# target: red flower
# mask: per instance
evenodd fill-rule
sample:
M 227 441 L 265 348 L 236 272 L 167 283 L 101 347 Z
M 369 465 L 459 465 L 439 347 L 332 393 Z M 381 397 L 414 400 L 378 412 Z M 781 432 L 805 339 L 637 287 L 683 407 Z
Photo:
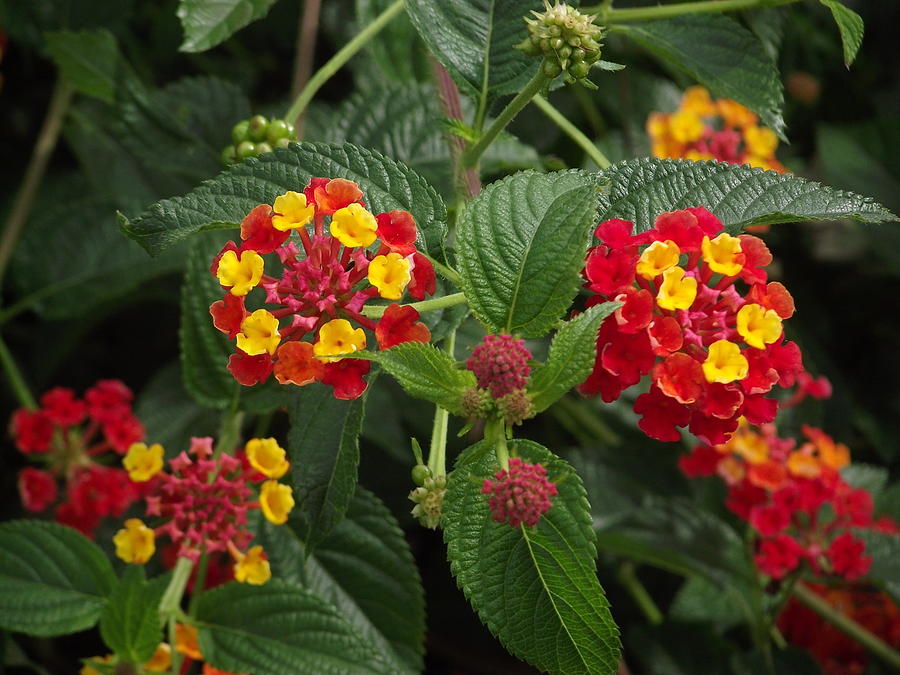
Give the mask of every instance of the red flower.
M 417 251 L 412 256 L 411 278 L 407 288 L 407 290 L 412 298 L 419 301 L 424 300 L 427 295 L 433 295 L 436 291 L 436 276 L 432 263 L 427 257 Z
M 121 454 L 125 454 L 133 443 L 140 441 L 144 436 L 145 431 L 143 426 L 139 420 L 131 413 L 129 409 L 119 417 L 108 421 L 103 424 L 103 431 L 113 449 Z
M 213 319 L 214 326 L 222 332 L 228 335 L 229 339 L 234 339 L 241 330 L 241 323 L 249 315 L 246 310 L 243 296 L 236 296 L 228 292 L 222 300 L 214 302 L 210 307 L 210 313 Z
M 416 249 L 417 228 L 412 216 L 406 211 L 395 210 L 387 213 L 380 214 L 375 218 L 378 224 L 377 235 L 391 250 L 405 256 L 415 253 Z
M 542 465 L 526 463 L 522 459 L 515 457 L 509 460 L 509 470 L 499 470 L 494 476 L 495 480 L 485 479 L 482 490 L 483 494 L 489 495 L 488 504 L 494 520 L 500 523 L 507 523 L 512 527 L 516 528 L 523 524 L 530 527 L 536 526 L 543 514 L 550 510 L 552 503 L 551 499 L 558 494 L 557 486 L 547 479 L 547 471 Z
M 637 425 L 650 437 L 662 441 L 669 441 L 674 442 L 680 440 L 681 436 L 677 428 L 687 424 L 690 417 L 690 411 L 669 397 L 664 395 L 656 386 L 652 386 L 649 392 L 641 395 L 636 400 L 634 406 L 635 413 L 643 416 Z
M 309 184 L 304 190 L 304 194 L 308 202 L 316 205 L 316 210 L 319 215 L 332 215 L 336 211 L 353 203 L 362 203 L 363 194 L 356 183 L 345 179 L 311 178 Z
M 724 456 L 713 447 L 706 445 L 698 445 L 689 454 L 680 456 L 678 460 L 678 465 L 681 471 L 689 478 L 715 475 L 719 462 Z
M 278 359 L 275 364 L 274 371 L 277 380 L 282 384 L 293 384 L 302 386 L 322 379 L 325 371 L 325 364 L 314 356 L 312 343 L 293 341 L 281 345 L 277 352 Z
M 430 331 L 424 323 L 418 321 L 420 314 L 412 306 L 403 306 L 392 304 L 385 311 L 375 331 L 377 341 L 380 349 L 384 350 L 406 342 L 419 342 L 428 343 L 432 337 Z
M 56 481 L 49 472 L 28 467 L 19 472 L 18 487 L 23 506 L 29 511 L 38 512 L 45 510 L 56 500 L 58 492 Z
M 114 421 L 125 412 L 130 411 L 133 395 L 130 389 L 122 382 L 118 380 L 101 380 L 85 392 L 85 399 L 90 417 L 100 422 Z
M 792 537 L 780 534 L 773 538 L 763 540 L 760 544 L 759 549 L 754 558 L 757 565 L 762 572 L 775 579 L 780 579 L 797 567 L 803 554 L 803 549 Z
M 281 246 L 290 237 L 290 231 L 280 231 L 272 226 L 272 208 L 268 205 L 259 205 L 249 212 L 241 224 L 240 236 L 243 241 L 240 250 L 254 250 L 260 254 L 271 253 Z
M 851 581 L 868 574 L 873 559 L 869 556 L 864 556 L 865 544 L 847 531 L 833 540 L 826 554 L 835 573 L 842 576 Z
M 371 363 L 365 360 L 344 358 L 336 362 L 326 364 L 321 381 L 322 383 L 333 387 L 335 397 L 342 400 L 351 400 L 360 397 L 367 387 L 367 382 L 362 378 L 370 371 Z
M 53 423 L 45 411 L 40 410 L 32 411 L 22 408 L 15 411 L 12 418 L 11 431 L 17 446 L 22 453 L 43 453 L 49 451 L 53 433 Z
M 53 423 L 64 428 L 79 424 L 84 420 L 87 412 L 86 405 L 81 401 L 76 399 L 73 390 L 61 387 L 55 387 L 44 394 L 40 400 L 42 409 Z

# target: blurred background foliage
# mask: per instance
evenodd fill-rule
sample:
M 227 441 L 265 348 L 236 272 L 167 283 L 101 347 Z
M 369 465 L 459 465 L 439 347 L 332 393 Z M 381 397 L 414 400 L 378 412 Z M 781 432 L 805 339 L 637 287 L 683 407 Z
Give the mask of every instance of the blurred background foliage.
M 60 384 L 82 391 L 99 378 L 120 378 L 137 392 L 137 411 L 153 440 L 174 453 L 185 447 L 189 436 L 214 433 L 218 417 L 191 399 L 181 383 L 179 360 L 180 287 L 186 249 L 177 246 L 154 260 L 118 232 L 116 210 L 132 216 L 157 199 L 181 194 L 220 171 L 219 156 L 234 123 L 255 113 L 280 115 L 289 106 L 300 2 L 285 0 L 222 44 L 204 53 L 184 54 L 176 0 L 1 0 L 0 27 L 7 39 L 1 66 L 0 125 L 5 160 L 0 168 L 0 215 L 6 220 L 59 75 L 52 57 L 67 46 L 53 31 L 103 29 L 96 47 L 107 51 L 116 87 L 72 98 L 60 140 L 3 282 L 0 330 L 36 394 Z M 601 542 L 600 579 L 607 590 L 633 672 L 676 673 L 756 672 L 747 634 L 730 603 L 722 601 L 748 572 L 734 518 L 722 507 L 722 488 L 716 481 L 686 481 L 674 464 L 683 447 L 651 441 L 637 431 L 627 400 L 610 406 L 572 396 L 520 432 L 569 457 L 586 481 Z M 777 225 L 765 237 L 799 309 L 787 330 L 802 346 L 810 372 L 826 375 L 835 387 L 832 400 L 805 402 L 782 419 L 782 431 L 813 423 L 851 447 L 855 463 L 887 466 L 894 487 L 881 492 L 880 508 L 899 517 L 900 423 L 900 336 L 896 304 L 900 293 L 900 234 L 894 225 L 876 227 L 847 222 Z M 900 213 L 899 71 L 896 66 L 897 3 L 862 0 L 846 3 L 866 19 L 866 36 L 853 68 L 844 69 L 839 34 L 827 9 L 813 2 L 738 16 L 760 36 L 779 64 L 785 87 L 788 144 L 781 144 L 778 157 L 792 172 L 869 196 Z M 403 15 L 322 89 L 307 114 L 304 139 L 354 143 L 378 150 L 415 168 L 453 203 L 448 147 L 428 54 Z M 471 611 L 450 576 L 439 534 L 416 527 L 409 515 L 409 436 L 429 437 L 433 408 L 404 396 L 394 381 L 382 376 L 369 392 L 360 481 L 384 499 L 405 526 L 425 581 L 428 609 L 428 672 L 531 673 L 502 650 Z M 604 58 L 628 65 L 622 72 L 593 74 L 598 91 L 559 89 L 550 99 L 613 160 L 649 154 L 645 123 L 649 112 L 673 110 L 689 80 L 664 68 L 633 43 L 613 34 L 606 42 Z M 482 162 L 484 181 L 524 168 L 596 167 L 538 109 L 529 106 Z M 323 4 L 314 64 L 321 65 L 385 5 L 385 0 L 330 0 Z M 99 653 L 98 639 L 77 637 L 49 643 L 32 639 L 26 647 L 53 673 L 69 672 L 76 657 Z M 6 439 L 0 476 L 0 508 L 4 519 L 21 515 L 14 481 L 22 459 Z M 665 622 L 655 625 L 624 589 L 634 558 L 653 563 L 638 570 Z M 784 672 L 817 672 L 804 653 L 785 652 Z M 478 325 L 465 323 L 459 335 L 458 357 L 481 338 Z M 9 390 L 0 391 L 4 419 L 17 405 Z M 278 412 L 270 428 L 283 436 L 288 419 Z M 452 454 L 467 445 L 451 431 Z

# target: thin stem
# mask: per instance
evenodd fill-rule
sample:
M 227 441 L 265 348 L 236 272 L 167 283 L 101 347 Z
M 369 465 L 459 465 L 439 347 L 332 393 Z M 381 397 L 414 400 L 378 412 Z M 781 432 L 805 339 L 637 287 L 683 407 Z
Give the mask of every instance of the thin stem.
M 854 620 L 833 607 L 802 583 L 797 583 L 792 594 L 804 605 L 816 613 L 862 646 L 885 663 L 900 670 L 900 653 Z
M 427 465 L 431 472 L 432 476 L 445 476 L 447 472 L 446 467 L 446 450 L 449 420 L 449 412 L 440 406 L 436 406 Z M 449 333 L 444 342 L 444 349 L 452 358 L 455 348 L 456 330 Z
M 670 18 L 687 14 L 704 13 L 717 13 L 749 9 L 773 7 L 792 3 L 800 0 L 702 0 L 700 1 L 634 8 L 617 9 L 606 6 L 582 7 L 581 11 L 587 14 L 596 13 L 597 17 L 596 22 L 601 25 L 606 25 L 656 20 Z
M 291 88 L 291 98 L 297 97 L 309 80 L 312 70 L 315 52 L 321 4 L 321 0 L 304 0 L 300 14 L 294 64 L 294 70 Z M 295 121 L 297 137 L 302 139 L 305 116 L 301 114 Z
M 460 158 L 465 148 L 465 142 L 457 136 L 448 133 L 447 137 L 454 169 L 454 182 L 457 196 L 463 201 L 477 195 L 481 190 L 481 184 L 479 172 L 475 167 L 465 168 L 461 166 Z M 457 86 L 444 66 L 432 57 L 431 62 L 441 104 L 447 119 L 463 121 L 463 115 L 460 94 Z
M 542 68 L 539 68 L 537 73 L 532 79 L 507 105 L 475 144 L 468 148 L 461 157 L 461 163 L 463 167 L 474 167 L 483 153 L 496 137 L 531 100 L 540 91 L 547 81 Z
M 193 591 L 188 606 L 188 615 L 193 616 L 196 611 L 196 606 L 200 597 L 203 593 L 208 569 L 209 555 L 204 551 L 201 555 L 198 562 L 194 583 Z
M 0 364 L 9 382 L 10 386 L 21 406 L 32 410 L 38 408 L 37 403 L 30 391 L 16 363 L 14 358 L 2 338 L 0 338 Z
M 396 0 L 389 7 L 352 39 L 314 74 L 289 108 L 284 117 L 286 121 L 298 120 L 321 86 L 337 72 L 396 16 L 404 9 L 404 0 Z
M 593 435 L 594 440 L 610 445 L 616 445 L 620 440 L 619 436 L 603 422 L 598 415 L 587 407 L 586 401 L 574 399 L 570 397 L 562 397 L 550 409 L 551 413 L 559 406 L 573 421 Z
M 426 254 L 423 254 L 432 264 L 437 272 L 446 279 L 458 286 L 460 286 L 462 281 L 461 276 L 457 271 L 431 257 Z
M 404 306 L 410 306 L 420 312 L 432 311 L 466 303 L 466 298 L 464 293 L 460 292 L 441 297 L 409 304 Z M 369 318 L 380 318 L 385 313 L 387 306 L 382 305 L 378 306 L 369 306 L 362 309 L 361 314 Z
M 219 457 L 223 452 L 230 453 L 234 448 L 240 437 L 241 426 L 244 418 L 244 413 L 238 410 L 241 390 L 239 384 L 236 389 L 228 410 L 223 413 L 219 431 L 218 438 L 214 451 L 214 457 Z
M 539 95 L 535 95 L 533 100 L 536 106 L 583 150 L 600 169 L 606 169 L 612 164 L 592 141 L 544 98 Z
M 629 593 L 650 624 L 655 625 L 663 624 L 664 616 L 646 589 L 637 576 L 635 565 L 631 562 L 623 562 L 619 567 L 616 575 L 618 580 Z
M 182 655 L 176 648 L 177 641 L 175 628 L 183 595 L 193 568 L 193 563 L 189 558 L 179 557 L 168 585 L 160 601 L 159 608 L 160 619 L 168 624 L 168 630 L 169 642 L 172 649 L 172 663 L 170 673 L 175 675 L 181 672 Z
M 54 88 L 47 112 L 26 169 L 22 185 L 5 224 L 0 243 L 0 281 L 1 281 L 28 216 L 52 154 L 56 146 L 63 121 L 73 93 L 72 88 L 59 77 Z

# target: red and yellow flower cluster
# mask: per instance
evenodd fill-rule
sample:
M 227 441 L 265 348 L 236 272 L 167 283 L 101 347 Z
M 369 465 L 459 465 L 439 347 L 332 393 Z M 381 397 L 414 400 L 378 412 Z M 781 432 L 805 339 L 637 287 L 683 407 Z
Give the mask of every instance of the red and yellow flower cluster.
M 588 305 L 619 300 L 623 305 L 600 326 L 594 371 L 578 389 L 585 395 L 599 395 L 609 403 L 648 373 L 653 377 L 650 391 L 638 397 L 633 410 L 643 416 L 638 425 L 650 437 L 664 441 L 679 441 L 678 427 L 688 426 L 691 432 L 710 444 L 722 443 L 734 432 L 742 415 L 757 424 L 771 422 L 777 413 L 777 400 L 767 396 L 775 386 L 792 387 L 804 371 L 799 346 L 785 340 L 781 322 L 794 314 L 793 298 L 780 282 L 768 282 L 765 268 L 773 259 L 764 242 L 750 235 L 732 236 L 724 232 L 722 223 L 705 208 L 699 207 L 661 214 L 650 230 L 634 236 L 630 221 L 610 220 L 599 225 L 595 234 L 603 243 L 589 250 L 584 271 L 587 288 L 594 293 Z M 748 289 L 743 294 L 737 290 L 737 281 Z
M 647 131 L 651 138 L 653 156 L 663 158 L 698 160 L 716 160 L 736 164 L 744 164 L 780 172 L 786 172 L 774 155 L 779 142 L 773 130 L 759 126 L 757 116 L 743 105 L 729 99 L 711 99 L 707 89 L 695 85 L 685 91 L 678 110 L 670 114 L 652 113 L 647 120 Z
M 757 429 L 744 422 L 738 431 L 727 443 L 715 446 L 700 445 L 679 460 L 680 469 L 689 477 L 719 475 L 729 487 L 726 506 L 739 517 L 749 522 L 759 536 L 755 561 L 760 570 L 772 578 L 782 578 L 806 561 L 814 574 L 830 574 L 853 580 L 867 574 L 872 561 L 865 553 L 864 542 L 852 534 L 851 528 L 871 528 L 886 532 L 900 532 L 895 523 L 885 517 L 873 519 L 873 498 L 866 489 L 852 487 L 842 477 L 839 471 L 851 462 L 847 446 L 835 442 L 818 428 L 803 426 L 805 441 L 798 447 L 793 439 L 780 438 L 774 425 L 766 425 Z
M 416 249 L 417 226 L 410 212 L 396 211 L 374 215 L 365 208 L 358 184 L 342 179 L 313 178 L 302 193 L 290 191 L 276 198 L 273 205 L 259 205 L 242 221 L 240 246 L 230 241 L 214 259 L 211 270 L 227 293 L 209 309 L 216 327 L 236 341 L 236 351 L 227 366 L 237 381 L 248 386 L 264 381 L 273 373 L 280 383 L 302 386 L 316 381 L 333 386 L 336 398 L 351 399 L 361 396 L 367 385 L 363 378 L 370 368 L 370 361 L 341 357 L 367 348 L 366 329 L 373 332 L 381 350 L 407 341 L 429 341 L 430 333 L 413 307 L 391 304 L 378 322 L 362 314 L 363 306 L 374 297 L 400 301 L 405 292 L 418 301 L 435 292 L 436 279 L 431 261 Z M 265 291 L 264 306 L 250 311 L 246 304 L 248 294 L 257 287 Z M 274 253 L 279 265 L 272 261 L 267 275 L 263 256 Z M 379 240 L 378 249 L 369 250 Z
M 132 481 L 150 484 L 146 498 L 148 516 L 163 518 L 164 522 L 152 529 L 136 518 L 128 519 L 114 538 L 117 555 L 126 562 L 144 564 L 154 555 L 156 536 L 167 535 L 177 547 L 177 555 L 196 561 L 202 553 L 228 552 L 234 560 L 234 577 L 238 582 L 264 584 L 271 576 L 268 560 L 261 546 L 254 546 L 245 551 L 253 536 L 248 527 L 248 511 L 258 508 L 271 523 L 284 525 L 294 504 L 291 488 L 277 481 L 288 472 L 289 466 L 284 449 L 273 438 L 249 440 L 241 458 L 224 453 L 215 456 L 211 438 L 193 438 L 190 450 L 169 461 L 170 472 L 164 472 L 163 448 L 158 443 L 149 447 L 142 443 L 133 445 L 123 461 Z M 248 484 L 262 482 L 257 494 Z
M 63 500 L 55 509 L 56 520 L 91 537 L 104 516 L 119 517 L 140 495 L 140 490 L 121 469 L 103 463 L 111 453 L 124 454 L 132 444 L 144 437 L 144 427 L 132 412 L 133 394 L 127 386 L 118 380 L 101 380 L 85 392 L 83 399 L 79 399 L 71 389 L 57 387 L 45 393 L 40 400 L 40 407 L 35 410 L 20 408 L 12 416 L 10 430 L 18 450 L 46 466 L 42 469 L 31 467 L 23 469 L 18 476 L 18 487 L 24 508 L 36 512 L 43 511 L 56 503 L 59 497 L 58 480 L 65 484 Z

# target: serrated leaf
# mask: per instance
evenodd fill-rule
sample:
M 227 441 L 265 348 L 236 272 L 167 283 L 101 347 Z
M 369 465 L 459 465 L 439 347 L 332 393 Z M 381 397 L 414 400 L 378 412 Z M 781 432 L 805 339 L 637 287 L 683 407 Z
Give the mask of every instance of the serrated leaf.
M 587 174 L 575 171 L 540 174 L 527 170 L 492 184 L 467 204 L 458 221 L 457 245 L 462 285 L 474 314 L 495 332 L 513 333 L 528 337 L 540 337 L 546 334 L 569 307 L 576 293 L 592 223 L 596 212 L 597 192 L 594 180 Z
M 150 659 L 162 639 L 162 625 L 158 609 L 159 603 L 165 588 L 158 584 L 151 584 L 146 581 L 143 569 L 140 565 L 128 565 L 122 577 L 110 596 L 109 601 L 100 619 L 100 633 L 105 643 L 119 658 L 131 663 L 143 663 Z
M 231 583 L 204 593 L 198 602 L 196 616 L 201 651 L 205 661 L 216 668 L 236 672 L 254 672 L 272 675 L 317 675 L 325 673 L 357 674 L 390 673 L 390 669 L 380 656 L 341 615 L 337 609 L 304 589 L 278 579 L 272 579 L 262 586 Z
M 111 565 L 99 547 L 75 530 L 58 524 L 33 520 L 17 520 L 0 524 L 0 628 L 41 637 L 50 637 L 74 633 L 92 627 L 98 620 L 115 583 L 115 578 Z
M 515 528 L 493 520 L 479 481 L 498 471 L 497 459 L 490 453 L 471 463 L 467 458 L 483 452 L 484 440 L 462 453 L 451 476 L 444 502 L 444 536 L 453 575 L 482 620 L 512 654 L 550 673 L 616 673 L 619 650 L 618 632 L 610 614 L 608 603 L 596 576 L 594 539 L 585 491 L 573 468 L 537 443 L 519 439 L 514 442 L 514 452 L 532 462 L 539 462 L 547 468 L 550 480 L 557 481 L 559 493 L 553 500 L 553 505 L 536 526 Z
M 862 42 L 864 31 L 864 23 L 860 15 L 847 7 L 837 0 L 819 0 L 823 5 L 830 9 L 841 36 L 845 64 L 848 68 L 854 60 Z
M 356 487 L 359 458 L 359 440 L 364 412 L 365 396 L 351 401 L 336 400 L 330 387 L 313 383 L 294 392 L 289 408 L 291 428 L 288 435 L 289 454 L 291 459 L 297 530 L 306 544 L 308 554 L 342 520 L 350 504 Z
M 445 207 L 439 195 L 420 177 L 408 168 L 373 151 L 347 144 L 341 146 L 312 143 L 301 143 L 241 162 L 184 196 L 157 202 L 134 221 L 120 215 L 120 224 L 126 235 L 137 241 L 153 256 L 180 240 L 201 230 L 236 226 L 251 209 L 262 203 L 272 203 L 275 197 L 289 190 L 302 189 L 312 176 L 339 177 L 357 182 L 364 193 L 367 206 L 376 213 L 398 209 L 406 210 L 413 214 L 419 229 L 419 248 L 441 258 L 447 230 Z
M 333 604 L 364 640 L 381 653 L 394 672 L 421 672 L 425 624 L 424 601 L 420 578 L 408 545 L 396 521 L 382 502 L 372 493 L 358 487 L 346 515 L 318 545 L 314 553 L 307 558 L 305 546 L 295 530 L 293 519 L 284 527 L 264 522 L 257 540 L 265 548 L 275 577 L 301 586 L 318 597 Z
M 457 368 L 456 361 L 447 353 L 429 344 L 418 342 L 406 342 L 384 351 L 362 353 L 357 356 L 380 363 L 384 370 L 393 376 L 410 396 L 430 401 L 457 415 L 463 415 L 460 405 L 461 396 L 465 390 L 476 385 L 474 374 L 470 371 Z
M 649 158 L 641 158 L 618 163 L 602 172 L 601 177 L 609 183 L 601 198 L 601 220 L 620 218 L 633 221 L 637 233 L 651 229 L 659 213 L 687 207 L 705 206 L 721 220 L 728 232 L 735 233 L 750 225 L 847 218 L 860 221 L 877 223 L 897 219 L 895 215 L 871 198 L 819 184 L 794 175 L 712 161 L 699 162 Z
M 180 0 L 176 13 L 182 24 L 184 35 L 184 40 L 179 49 L 185 52 L 199 52 L 207 50 L 222 42 L 240 29 L 252 22 L 264 17 L 276 0 Z
M 46 48 L 65 81 L 77 92 L 111 103 L 115 100 L 117 88 L 121 78 L 131 73 L 120 52 L 115 37 L 107 29 L 98 30 L 77 32 L 69 31 L 50 32 L 46 36 Z
M 530 10 L 543 10 L 543 3 L 539 0 L 418 0 L 405 4 L 413 24 L 434 56 L 445 66 L 462 91 L 475 99 L 484 93 L 489 100 L 501 95 L 519 91 L 537 71 L 540 61 L 512 48 L 527 36 L 525 17 L 530 15 Z
M 777 67 L 754 35 L 731 18 L 716 14 L 690 14 L 671 19 L 616 26 L 614 30 L 623 32 L 666 64 L 684 72 L 709 89 L 713 95 L 735 100 L 759 115 L 763 122 L 785 140 L 785 127 L 782 115 L 783 89 Z
M 597 335 L 599 327 L 603 320 L 619 307 L 619 303 L 604 303 L 590 308 L 576 317 L 562 324 L 552 341 L 547 362 L 536 367 L 532 373 L 528 389 L 533 398 L 534 412 L 540 412 L 546 409 L 573 387 L 585 381 L 595 363 Z

